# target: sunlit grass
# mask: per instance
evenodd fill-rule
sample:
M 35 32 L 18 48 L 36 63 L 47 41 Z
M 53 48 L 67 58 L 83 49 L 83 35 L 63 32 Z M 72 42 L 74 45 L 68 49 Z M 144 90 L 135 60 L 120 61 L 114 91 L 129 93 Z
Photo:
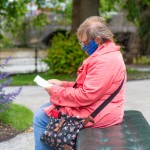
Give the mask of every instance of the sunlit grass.
M 1 113 L 0 114 L 0 121 L 1 121 L 6 124 L 10 125 L 16 129 L 22 131 L 29 128 L 32 124 L 33 116 L 33 112 L 24 106 L 23 106 L 16 104 L 11 104 L 9 108 L 5 111 Z
M 132 80 L 145 79 L 150 79 L 150 71 L 137 71 L 139 70 L 127 68 L 127 80 Z
M 138 57 L 138 58 L 133 60 L 133 64 L 144 65 L 150 65 L 150 56 L 142 56 Z
M 37 74 L 41 76 L 42 77 L 47 80 L 50 79 L 56 79 L 70 81 L 75 81 L 76 77 L 76 75 L 60 74 L 56 74 L 58 75 L 51 73 L 33 73 L 29 74 L 20 74 L 14 75 L 12 76 L 13 80 L 10 85 L 36 85 L 33 80 L 34 80 L 34 79 Z M 127 79 L 129 80 L 144 79 L 150 78 L 150 71 L 141 71 L 135 70 L 128 68 L 127 69 L 127 73 L 128 77 Z
M 57 79 L 61 80 L 74 81 L 76 77 L 76 75 L 72 75 L 58 74 L 58 75 L 50 73 L 33 73 L 31 74 L 20 74 L 14 75 L 12 76 L 13 80 L 11 83 L 11 85 L 35 85 L 34 81 L 33 81 L 36 75 L 39 75 L 46 80 L 51 79 Z

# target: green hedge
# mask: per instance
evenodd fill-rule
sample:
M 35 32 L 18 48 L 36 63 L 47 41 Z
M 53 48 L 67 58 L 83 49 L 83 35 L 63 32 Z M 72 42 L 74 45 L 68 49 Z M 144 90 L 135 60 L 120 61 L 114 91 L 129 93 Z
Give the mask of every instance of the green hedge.
M 78 67 L 81 65 L 82 61 L 86 58 L 86 54 L 85 53 L 81 48 L 76 37 L 76 35 L 70 35 L 68 34 L 64 35 L 60 33 L 58 33 L 58 34 L 54 36 L 52 40 L 52 44 L 50 48 L 48 50 L 48 55 L 45 61 L 49 67 L 51 72 L 55 73 L 60 74 L 66 73 L 64 74 L 71 74 L 76 72 Z

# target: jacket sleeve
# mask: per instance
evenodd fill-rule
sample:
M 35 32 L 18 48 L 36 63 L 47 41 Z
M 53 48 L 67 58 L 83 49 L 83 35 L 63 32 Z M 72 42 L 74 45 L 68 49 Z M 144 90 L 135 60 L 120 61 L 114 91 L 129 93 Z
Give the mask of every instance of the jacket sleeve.
M 90 105 L 95 102 L 99 100 L 105 95 L 107 91 L 110 87 L 111 86 L 114 79 L 114 78 L 113 74 L 115 65 L 112 64 L 114 63 L 106 62 L 108 61 L 104 59 L 100 61 L 96 61 L 87 67 L 87 74 L 82 87 L 77 88 L 69 87 L 66 88 L 57 86 L 52 87 L 50 95 L 51 97 L 51 102 L 55 104 L 60 106 L 77 107 L 86 106 Z
M 63 81 L 63 87 L 73 87 L 75 83 L 76 82 L 73 82 Z

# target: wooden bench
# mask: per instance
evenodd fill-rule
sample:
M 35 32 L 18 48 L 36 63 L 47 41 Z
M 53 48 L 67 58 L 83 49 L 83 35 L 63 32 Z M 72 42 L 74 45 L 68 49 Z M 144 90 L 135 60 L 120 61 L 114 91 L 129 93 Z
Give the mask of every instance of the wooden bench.
M 134 111 L 130 110 L 132 111 L 125 111 L 125 114 L 122 123 L 111 127 L 101 129 L 99 128 L 88 128 L 81 130 L 77 138 L 77 142 L 76 147 L 77 150 L 150 150 L 150 126 L 140 111 Z

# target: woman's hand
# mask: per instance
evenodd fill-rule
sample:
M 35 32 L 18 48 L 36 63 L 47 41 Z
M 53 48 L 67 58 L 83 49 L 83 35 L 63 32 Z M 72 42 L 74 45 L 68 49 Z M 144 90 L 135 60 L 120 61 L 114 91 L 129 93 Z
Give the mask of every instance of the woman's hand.
M 63 86 L 63 81 L 56 79 L 50 79 L 52 80 L 48 80 L 47 82 L 58 86 Z
M 58 86 L 62 86 L 63 85 L 63 81 L 61 81 L 57 79 L 53 79 L 46 81 L 51 84 L 57 85 Z M 45 90 L 50 94 L 52 86 L 48 86 L 50 87 L 45 87 Z
M 50 94 L 52 86 L 48 86 L 50 87 L 45 87 L 45 90 Z

